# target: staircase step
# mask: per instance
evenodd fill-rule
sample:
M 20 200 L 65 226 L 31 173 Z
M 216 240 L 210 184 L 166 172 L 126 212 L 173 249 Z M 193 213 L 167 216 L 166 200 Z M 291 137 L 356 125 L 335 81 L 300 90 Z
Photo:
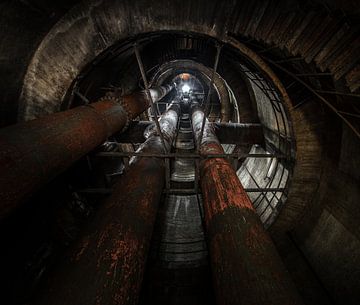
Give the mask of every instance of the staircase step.
M 329 32 L 329 30 L 331 34 L 331 30 L 335 30 L 336 24 L 331 16 L 326 16 L 318 26 L 316 30 L 313 34 L 312 37 L 312 41 L 306 45 L 308 46 L 303 48 L 303 55 L 306 59 L 307 58 L 311 55 L 313 48 L 317 48 L 318 45 L 322 43 L 323 40 L 325 44 L 325 41 L 330 39 Z
M 321 21 L 322 18 L 318 14 L 314 12 L 311 16 L 312 16 L 312 18 L 308 18 L 304 28 L 303 29 L 303 30 L 298 37 L 293 46 L 292 49 L 293 54 L 296 55 L 301 54 L 301 52 L 304 46 L 306 48 L 309 44 L 309 39 L 311 40 L 312 35 Z
M 339 55 L 329 66 L 329 70 L 333 73 L 335 79 L 338 80 L 355 66 L 359 60 L 360 48 L 360 37 L 356 37 L 354 41 L 347 46 Z
M 171 176 L 171 180 L 173 181 L 180 182 L 187 182 L 194 181 L 195 177 L 195 164 L 194 160 L 188 159 L 176 159 L 173 163 L 173 168 Z
M 282 49 L 285 48 L 286 42 L 287 42 L 289 38 L 287 37 L 291 37 L 300 21 L 299 20 L 299 14 L 296 12 L 290 12 L 286 18 L 285 19 L 281 28 L 280 27 L 279 35 L 277 41 L 277 43 Z
M 296 45 L 296 43 L 298 39 L 309 23 L 315 16 L 316 15 L 315 12 L 312 11 L 310 12 L 304 16 L 303 20 L 294 33 L 293 37 L 289 39 L 287 43 L 286 44 L 286 48 L 290 51 L 288 52 L 294 53 L 294 51 L 293 50 Z
M 269 0 L 265 1 L 257 1 L 257 5 L 250 21 L 246 29 L 245 34 L 251 37 L 254 37 L 256 31 L 265 13 L 270 2 Z
M 240 11 L 239 18 L 238 16 L 236 31 L 244 35 L 246 31 L 246 29 L 250 21 L 256 5 L 256 1 L 247 1 L 245 4 L 244 2 L 242 8 Z
M 255 37 L 256 37 L 261 40 L 270 44 L 269 37 L 269 35 L 277 19 L 280 14 L 280 10 L 279 5 L 280 7 L 279 1 L 274 4 L 272 1 L 272 3 L 266 11 L 255 33 Z
M 343 24 L 342 26 L 332 37 L 326 44 L 323 48 L 317 55 L 314 60 L 322 70 L 323 72 L 326 68 L 324 62 L 337 50 L 340 45 L 342 46 L 343 44 L 344 39 L 348 38 L 350 28 L 348 24 Z

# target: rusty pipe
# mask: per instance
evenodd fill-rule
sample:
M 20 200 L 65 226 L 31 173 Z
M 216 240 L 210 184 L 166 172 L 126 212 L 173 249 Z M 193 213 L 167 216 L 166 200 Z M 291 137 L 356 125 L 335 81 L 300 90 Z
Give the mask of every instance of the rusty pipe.
M 57 113 L 51 114 L 41 118 L 6 127 L 0 130 L 0 220 L 8 215 L 22 203 L 32 194 L 67 168 L 80 158 L 102 143 L 114 133 L 125 129 L 132 119 L 136 117 L 149 107 L 149 103 L 144 92 L 140 91 L 123 97 L 109 96 L 102 97 L 98 102 Z M 154 88 L 157 98 L 163 97 L 172 87 Z
M 132 159 L 128 170 L 115 185 L 112 194 L 105 202 L 98 211 L 74 249 L 70 250 L 63 262 L 54 270 L 43 288 L 39 293 L 39 298 L 33 304 L 73 305 L 84 304 L 111 305 L 137 305 L 147 255 L 158 206 L 164 185 L 165 175 L 164 160 L 160 158 L 141 157 Z M 180 108 L 174 105 L 160 118 L 160 125 L 166 145 L 170 147 L 176 135 Z M 137 152 L 163 153 L 162 141 L 154 129 L 149 137 L 139 148 Z
M 216 296 L 218 305 L 261 305 L 265 304 L 274 305 L 287 304 L 298 305 L 303 304 L 284 266 L 270 237 L 265 230 L 234 170 L 230 163 L 224 158 L 210 158 L 201 161 L 199 165 L 200 173 L 200 183 L 203 197 L 205 224 Z M 196 104 L 192 108 L 192 121 L 195 140 L 201 154 L 225 153 L 207 119 L 202 140 L 199 144 L 204 113 Z

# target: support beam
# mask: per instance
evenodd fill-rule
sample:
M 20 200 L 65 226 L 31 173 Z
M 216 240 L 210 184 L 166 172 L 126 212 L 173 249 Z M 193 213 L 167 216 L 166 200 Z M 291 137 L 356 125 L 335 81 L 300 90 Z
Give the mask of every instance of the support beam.
M 203 197 L 205 224 L 217 302 L 218 305 L 280 305 L 285 304 L 300 305 L 302 302 L 281 260 L 271 239 L 265 230 L 233 168 L 227 160 L 222 158 L 213 158 L 200 161 L 200 183 Z M 205 155 L 210 153 L 219 154 L 224 152 L 210 124 L 206 118 L 204 134 L 200 143 L 202 125 L 204 113 L 196 104 L 192 109 L 192 118 L 194 137 L 200 153 Z
M 264 142 L 262 126 L 261 124 L 257 124 L 227 123 L 210 123 L 213 127 L 217 137 L 222 144 L 261 144 Z M 154 124 L 153 122 L 145 121 L 133 121 L 126 132 L 116 135 L 117 141 L 121 143 L 143 143 L 145 140 L 144 133 L 147 128 L 151 128 Z
M 94 219 L 89 224 L 76 248 L 72 249 L 61 265 L 53 271 L 43 290 L 39 294 L 39 298 L 32 304 L 73 305 L 86 304 L 109 305 L 137 305 L 147 255 L 158 207 L 165 181 L 165 169 L 164 160 L 158 158 L 134 157 L 127 172 L 123 175 L 115 185 L 112 194 L 99 209 Z M 174 105 L 160 119 L 160 127 L 164 137 L 166 147 L 170 148 L 177 132 L 177 125 L 180 108 Z M 163 145 L 158 133 L 155 129 L 153 133 L 137 151 L 139 152 L 163 153 Z
M 263 144 L 264 140 L 262 126 L 261 124 L 251 123 L 211 123 L 211 125 L 214 129 L 216 135 L 219 140 L 221 144 L 240 144 L 244 145 L 253 144 Z
M 0 219 L 4 218 L 36 191 L 66 169 L 76 161 L 106 140 L 106 138 L 122 130 L 136 117 L 149 107 L 149 103 L 144 92 L 141 91 L 133 94 L 121 97 L 104 97 L 97 102 L 65 111 L 53 114 L 34 120 L 6 127 L 0 130 Z M 152 94 L 159 99 L 170 91 L 171 87 L 151 89 Z

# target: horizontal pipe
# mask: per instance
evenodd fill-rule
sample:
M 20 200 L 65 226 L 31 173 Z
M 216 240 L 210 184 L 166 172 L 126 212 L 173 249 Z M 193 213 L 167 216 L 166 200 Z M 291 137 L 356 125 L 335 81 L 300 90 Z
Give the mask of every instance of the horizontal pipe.
M 109 305 L 135 305 L 138 301 L 144 270 L 145 264 L 158 207 L 165 181 L 165 170 L 164 161 L 160 159 L 141 157 L 131 159 L 130 166 L 124 175 L 120 177 L 113 189 L 112 194 L 99 209 L 85 230 L 80 241 L 75 248 L 70 250 L 63 262 L 51 274 L 39 295 L 33 304 L 72 305 L 86 304 Z M 179 108 L 174 105 L 160 119 L 160 127 L 163 134 L 166 146 L 170 147 L 176 135 Z M 156 130 L 136 152 L 145 152 L 160 153 L 164 150 L 159 136 Z
M 126 128 L 130 121 L 136 117 L 149 107 L 149 103 L 144 92 L 140 91 L 133 94 L 121 97 L 111 96 L 105 96 L 95 103 L 48 115 L 38 119 L 6 127 L 0 130 L 0 219 L 4 218 L 23 202 L 31 195 L 66 169 L 76 161 L 102 143 L 110 136 Z M 162 96 L 171 89 L 155 89 L 163 92 L 158 97 Z
M 174 87 L 173 85 L 164 85 L 162 86 L 154 87 L 149 89 L 151 97 L 153 102 L 155 102 L 159 101 L 169 93 L 171 92 Z
M 263 144 L 264 140 L 262 126 L 261 124 L 251 123 L 213 123 L 211 124 L 214 129 L 216 135 L 219 140 L 222 144 L 239 144 L 243 145 L 254 144 Z
M 264 142 L 263 135 L 262 125 L 260 124 L 227 123 L 212 123 L 217 137 L 222 144 L 261 144 Z M 153 122 L 145 121 L 133 121 L 130 125 L 127 131 L 121 134 L 116 134 L 115 136 L 117 141 L 121 143 L 141 143 L 145 141 L 144 133 L 148 128 L 152 128 Z
M 280 158 L 278 159 L 289 158 L 285 155 L 279 154 L 255 154 L 237 153 L 233 153 L 229 154 L 223 153 L 200 154 L 192 153 L 166 153 L 168 154 L 160 153 L 155 153 L 121 152 L 101 152 L 96 154 L 96 156 L 101 157 L 120 157 L 118 158 L 133 156 L 147 157 L 162 158 L 171 158 L 194 159 L 218 158 L 247 158 L 245 157 L 254 158 Z
M 302 302 L 282 262 L 270 237 L 264 229 L 262 224 L 231 164 L 225 158 L 212 158 L 199 161 L 200 179 L 204 209 L 205 224 L 215 291 L 218 305 L 261 305 L 265 304 L 274 305 L 287 304 L 300 305 Z M 201 137 L 201 132 L 204 113 L 196 104 L 192 109 L 192 119 L 195 142 L 201 154 L 223 154 L 224 152 L 208 120 L 205 121 L 203 137 Z
M 91 194 L 108 195 L 112 193 L 112 189 L 110 188 L 95 188 L 91 189 L 87 189 L 77 190 L 78 193 L 89 194 Z M 260 188 L 245 188 L 243 189 L 247 192 L 259 192 L 264 193 L 269 192 L 273 193 L 274 192 L 282 192 L 286 191 L 286 188 L 262 188 L 258 187 Z M 189 189 L 180 188 L 176 189 L 170 189 L 164 190 L 165 193 L 172 194 L 198 194 L 199 192 L 198 190 L 194 189 Z

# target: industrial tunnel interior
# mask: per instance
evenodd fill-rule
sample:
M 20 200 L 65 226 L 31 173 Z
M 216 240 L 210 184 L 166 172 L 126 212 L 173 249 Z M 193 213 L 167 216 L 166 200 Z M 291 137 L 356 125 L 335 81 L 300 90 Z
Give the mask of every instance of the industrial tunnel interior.
M 0 214 L 0 253 L 1 301 L 5 304 L 157 304 L 303 304 L 307 305 L 358 304 L 360 300 L 360 206 L 360 133 L 358 100 L 360 96 L 358 41 L 359 8 L 355 1 L 257 1 L 251 4 L 240 1 L 190 1 L 153 3 L 149 1 L 55 1 L 51 4 L 38 0 L 25 1 L 6 1 L 0 5 L 0 25 L 7 29 L 0 37 L 0 88 L 0 150 L 0 197 L 4 207 Z M 112 108 L 96 108 L 96 104 L 121 106 L 119 116 L 126 118 L 119 129 Z M 100 120 L 82 121 L 81 112 L 103 114 Z M 110 130 L 97 142 L 103 124 Z M 218 205 L 229 204 L 230 208 L 217 214 Z M 68 134 L 68 142 L 57 143 L 63 134 Z M 33 178 L 38 184 L 30 189 L 27 182 Z M 64 112 L 63 122 L 52 116 Z M 66 117 L 73 109 L 80 115 Z M 74 153 L 75 147 L 83 149 L 85 153 Z M 147 106 L 135 110 L 139 101 Z M 6 148 L 14 143 L 15 150 Z

